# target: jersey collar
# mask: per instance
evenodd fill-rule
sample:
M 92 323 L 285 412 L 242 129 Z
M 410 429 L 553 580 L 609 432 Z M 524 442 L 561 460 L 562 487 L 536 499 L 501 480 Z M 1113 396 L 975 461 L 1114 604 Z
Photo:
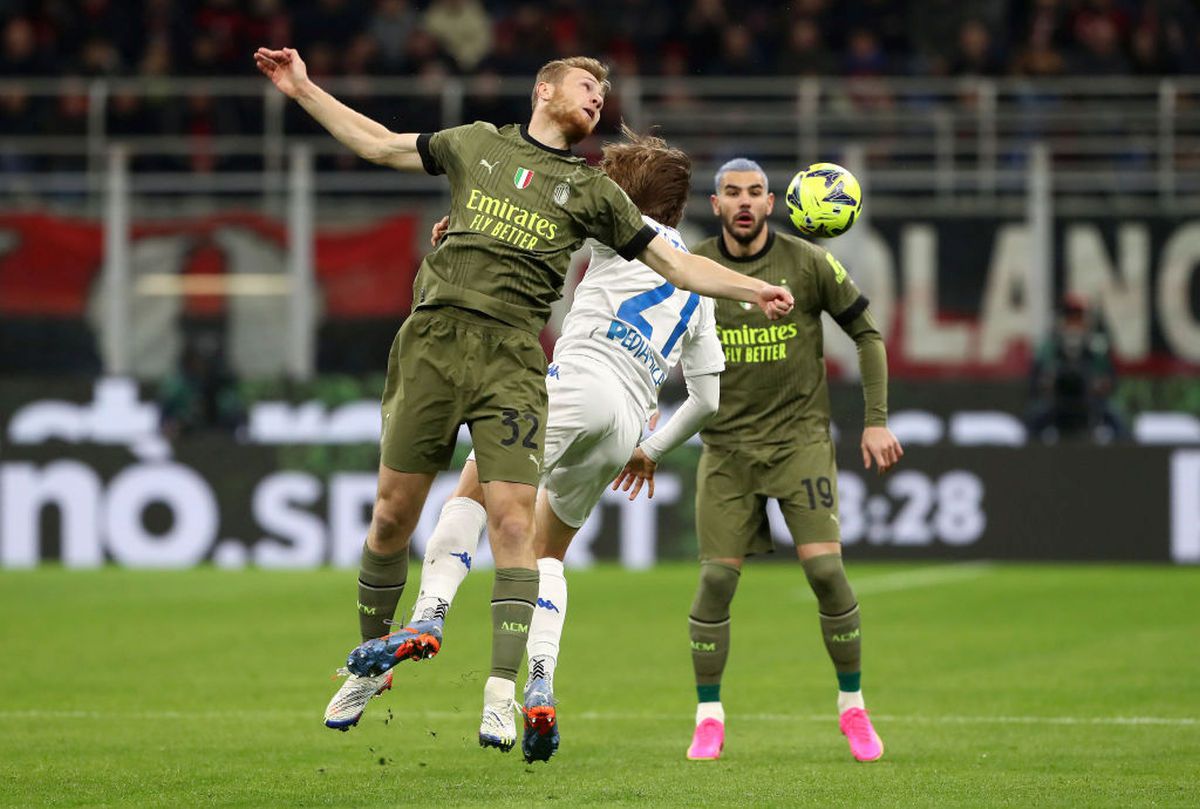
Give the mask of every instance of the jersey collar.
M 520 134 L 523 139 L 534 146 L 555 155 L 571 158 L 576 156 L 569 149 L 560 149 L 552 147 L 542 143 L 531 136 L 528 132 L 526 125 L 521 124 L 519 128 Z
M 718 237 L 718 244 L 720 252 L 725 259 L 732 262 L 741 263 L 747 263 L 755 261 L 763 257 L 772 249 L 775 238 L 775 231 L 767 224 L 767 238 L 762 249 L 758 253 L 747 256 L 735 256 L 728 252 L 724 238 L 723 231 Z

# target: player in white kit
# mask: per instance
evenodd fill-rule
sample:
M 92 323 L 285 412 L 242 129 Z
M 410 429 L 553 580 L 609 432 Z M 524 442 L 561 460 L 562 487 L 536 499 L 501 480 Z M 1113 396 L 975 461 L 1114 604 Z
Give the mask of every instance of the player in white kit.
M 717 411 L 724 356 L 716 331 L 713 301 L 674 287 L 641 262 L 624 260 L 607 246 L 592 242 L 590 264 L 563 327 L 546 380 L 549 403 L 542 484 L 535 512 L 540 590 L 528 639 L 528 678 L 524 693 L 524 730 L 522 748 L 527 761 L 548 760 L 560 743 L 552 683 L 568 599 L 562 561 L 571 541 L 614 479 L 634 497 L 646 482 L 651 497 L 656 460 L 697 432 Z M 601 168 L 627 192 L 651 226 L 676 249 L 687 250 L 675 226 L 682 217 L 690 182 L 690 159 L 658 138 L 637 136 L 626 130 L 626 142 L 605 146 Z M 469 458 L 453 497 L 446 503 L 426 549 L 419 594 L 412 613 L 415 620 L 444 619 L 457 588 L 468 572 L 486 521 L 475 465 Z M 666 424 L 639 446 L 644 426 L 657 405 L 658 393 L 672 366 L 681 363 L 689 396 Z

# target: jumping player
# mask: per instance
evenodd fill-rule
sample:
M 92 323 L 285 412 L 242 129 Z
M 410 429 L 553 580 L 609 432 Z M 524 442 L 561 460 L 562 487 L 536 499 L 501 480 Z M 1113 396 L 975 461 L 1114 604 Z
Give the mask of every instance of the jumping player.
M 882 756 L 883 746 L 868 717 L 861 691 L 861 636 L 858 604 L 843 569 L 838 518 L 837 482 L 823 351 L 821 313 L 826 311 L 856 343 L 867 410 L 861 446 L 864 467 L 887 471 L 904 453 L 887 426 L 887 364 L 885 348 L 868 309 L 868 303 L 838 260 L 824 249 L 802 239 L 774 231 L 766 222 L 774 203 L 764 171 L 753 161 L 738 159 L 728 162 L 716 173 L 712 209 L 721 222 L 721 234 L 698 245 L 695 250 L 747 275 L 786 285 L 796 297 L 796 309 L 774 325 L 734 302 L 716 302 L 717 330 L 727 356 L 718 414 L 701 433 L 705 445 L 698 471 L 697 516 L 701 566 L 699 585 L 688 620 L 698 700 L 694 735 L 686 757 L 703 760 L 719 758 L 724 744 L 724 711 L 720 701 L 720 684 L 730 645 L 730 610 L 745 555 L 772 550 L 766 507 L 769 497 L 777 499 L 809 584 L 817 598 L 820 628 L 837 676 L 839 724 L 857 761 L 873 761 Z
M 535 540 L 541 582 L 528 642 L 529 667 L 523 702 L 525 719 L 522 748 L 527 761 L 548 760 L 558 748 L 559 736 L 553 682 L 568 599 L 562 561 L 572 540 L 618 472 L 633 485 L 632 498 L 647 480 L 652 494 L 655 461 L 691 436 L 716 412 L 723 355 L 716 334 L 712 300 L 673 287 L 639 261 L 625 260 L 608 248 L 593 241 L 588 271 L 576 291 L 547 378 L 549 401 L 545 471 L 537 505 Z M 644 219 L 677 249 L 687 250 L 674 226 L 681 220 L 690 184 L 690 159 L 658 138 L 624 132 L 625 142 L 606 145 L 600 168 L 622 187 L 643 212 Z M 476 466 L 469 458 L 453 497 L 447 503 L 427 546 L 415 616 L 442 621 L 473 557 L 484 525 Z M 689 396 L 666 425 L 639 447 L 643 424 L 656 406 L 660 385 L 675 364 L 682 363 Z
M 677 287 L 756 303 L 772 318 L 787 312 L 792 302 L 787 290 L 734 274 L 714 263 L 675 250 L 648 225 L 621 188 L 568 150 L 595 128 L 608 88 L 606 67 L 583 56 L 550 62 L 538 72 L 532 94 L 533 111 L 527 126 L 496 127 L 479 122 L 430 134 L 398 134 L 340 103 L 308 78 L 304 63 L 295 49 L 258 49 L 254 56 L 257 68 L 341 142 L 363 158 L 400 170 L 447 174 L 451 187 L 449 236 L 424 260 L 414 283 L 414 311 L 401 327 L 391 350 L 382 407 L 383 422 L 378 492 L 358 575 L 358 611 L 363 642 L 386 634 L 407 578 L 409 540 L 436 472 L 449 466 L 459 425 L 468 423 L 476 449 L 491 542 L 497 565 L 492 604 L 493 650 L 479 737 L 481 745 L 509 750 L 515 742 L 514 685 L 539 585 L 532 539 L 534 501 L 542 463 L 546 416 L 545 357 L 536 338 L 561 290 L 571 253 L 592 236 L 627 258 L 639 257 Z M 390 667 L 399 660 L 431 653 L 441 643 L 434 624 L 412 626 L 356 649 L 347 666 L 353 671 L 326 709 L 325 724 L 336 729 L 353 726 L 370 696 L 391 686 Z

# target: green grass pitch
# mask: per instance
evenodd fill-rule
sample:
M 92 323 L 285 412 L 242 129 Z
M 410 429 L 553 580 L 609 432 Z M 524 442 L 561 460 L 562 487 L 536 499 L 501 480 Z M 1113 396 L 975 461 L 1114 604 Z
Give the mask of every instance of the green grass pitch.
M 563 747 L 549 765 L 477 747 L 476 732 L 488 651 L 490 571 L 471 574 L 450 616 L 443 653 L 433 660 L 401 665 L 393 691 L 374 701 L 359 727 L 345 734 L 324 729 L 320 715 L 336 684 L 329 678 L 355 640 L 353 572 L 43 570 L 0 573 L 0 805 L 177 806 L 560 806 L 1197 806 L 1200 797 L 1200 570 L 1153 567 L 849 564 L 864 609 L 865 693 L 887 751 L 883 761 L 864 766 L 852 760 L 834 719 L 834 677 L 818 635 L 814 603 L 797 564 L 750 564 L 734 604 L 733 651 L 722 694 L 729 715 L 725 757 L 716 763 L 684 761 L 694 711 L 685 620 L 697 570 L 691 565 L 667 565 L 641 574 L 606 568 L 570 573 L 570 609 L 558 677 Z

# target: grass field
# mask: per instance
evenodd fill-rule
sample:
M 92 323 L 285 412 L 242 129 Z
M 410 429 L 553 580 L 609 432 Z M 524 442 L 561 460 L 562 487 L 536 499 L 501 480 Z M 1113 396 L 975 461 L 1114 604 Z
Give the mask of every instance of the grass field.
M 733 615 L 734 646 L 723 694 L 729 716 L 725 758 L 712 764 L 684 761 L 694 711 L 685 623 L 696 569 L 682 564 L 636 574 L 608 568 L 570 574 L 571 605 L 557 682 L 564 746 L 550 764 L 525 765 L 519 754 L 478 749 L 475 736 L 487 659 L 489 574 L 470 577 L 449 619 L 446 645 L 438 659 L 401 666 L 394 691 L 375 701 L 358 728 L 344 735 L 321 726 L 321 711 L 336 685 L 329 677 L 355 639 L 352 572 L 41 570 L 0 575 L 0 805 L 395 806 L 399 805 L 898 806 L 1197 806 L 1200 791 L 1200 569 L 1141 567 L 890 565 L 850 565 L 864 610 L 865 694 L 888 750 L 882 762 L 862 766 L 851 759 L 834 717 L 834 679 L 817 632 L 814 602 L 796 565 L 754 565 L 743 576 Z

